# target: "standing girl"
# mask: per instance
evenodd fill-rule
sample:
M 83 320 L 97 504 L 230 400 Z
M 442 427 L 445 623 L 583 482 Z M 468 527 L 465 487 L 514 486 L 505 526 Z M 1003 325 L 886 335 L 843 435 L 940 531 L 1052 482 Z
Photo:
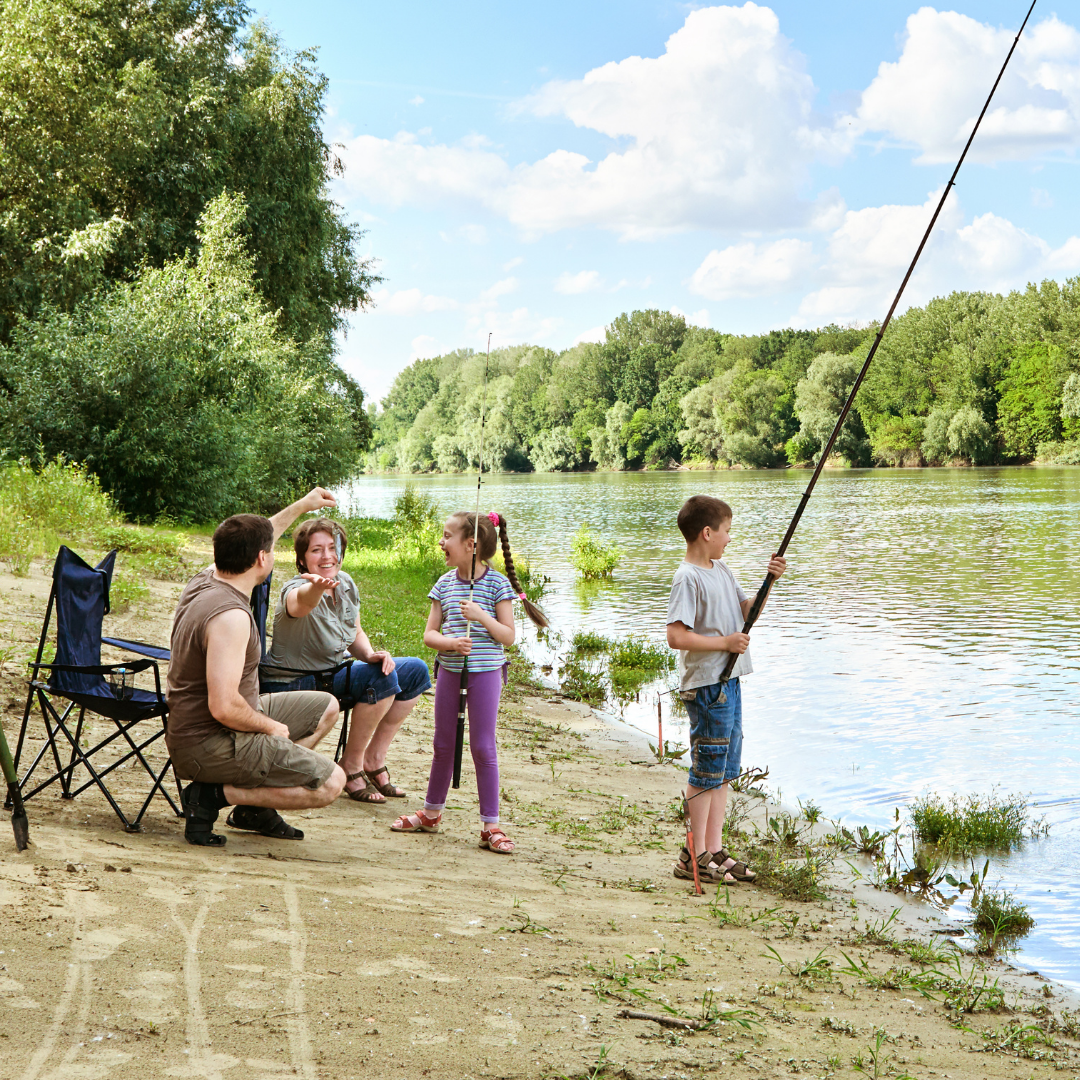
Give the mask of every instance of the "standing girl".
M 542 612 L 527 599 L 515 573 L 504 518 L 493 512 L 487 515 L 458 512 L 447 520 L 440 543 L 450 570 L 439 579 L 429 594 L 432 603 L 424 635 L 424 644 L 439 651 L 434 708 L 434 754 L 423 811 L 399 817 L 390 828 L 399 832 L 437 832 L 452 779 L 460 686 L 467 656 L 467 698 L 470 750 L 475 767 L 481 818 L 480 846 L 497 853 L 511 854 L 515 846 L 499 825 L 499 780 L 495 733 L 499 700 L 506 677 L 505 647 L 515 641 L 513 598 L 520 598 L 531 620 L 540 627 L 548 624 Z M 507 577 L 489 566 L 500 540 Z M 474 546 L 483 570 L 472 584 L 473 600 L 469 598 Z M 472 626 L 471 638 L 465 635 L 470 622 Z

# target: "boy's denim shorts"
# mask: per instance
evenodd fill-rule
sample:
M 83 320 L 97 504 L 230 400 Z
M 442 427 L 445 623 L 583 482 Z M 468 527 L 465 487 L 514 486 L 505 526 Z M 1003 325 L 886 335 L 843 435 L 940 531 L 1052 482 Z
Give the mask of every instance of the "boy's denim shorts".
M 318 689 L 330 692 L 343 704 L 374 704 L 390 696 L 402 700 L 410 700 L 419 696 L 432 686 L 427 663 L 416 657 L 395 657 L 395 668 L 388 676 L 382 672 L 381 664 L 369 663 L 353 660 L 331 677 L 304 676 L 287 683 L 261 682 L 261 691 L 271 693 Z
M 692 698 L 683 697 L 690 720 L 691 760 L 688 783 L 699 790 L 717 788 L 740 774 L 742 742 L 741 691 L 739 679 L 735 678 L 723 685 L 719 683 L 697 688 Z

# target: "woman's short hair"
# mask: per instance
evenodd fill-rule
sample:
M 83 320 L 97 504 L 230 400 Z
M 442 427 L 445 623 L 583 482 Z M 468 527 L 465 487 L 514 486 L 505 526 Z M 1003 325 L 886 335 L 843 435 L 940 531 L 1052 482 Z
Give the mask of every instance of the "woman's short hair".
M 348 542 L 346 532 L 340 523 L 327 518 L 317 518 L 304 521 L 295 531 L 293 539 L 297 571 L 301 573 L 307 573 L 306 556 L 314 533 L 325 532 L 335 541 L 335 546 L 340 541 L 338 556 L 339 564 L 343 561 Z

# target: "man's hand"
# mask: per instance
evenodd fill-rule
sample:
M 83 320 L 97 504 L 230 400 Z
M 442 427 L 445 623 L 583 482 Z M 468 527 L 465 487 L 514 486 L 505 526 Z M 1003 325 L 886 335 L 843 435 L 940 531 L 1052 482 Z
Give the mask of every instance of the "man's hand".
M 448 646 L 445 651 L 450 652 L 455 652 L 464 656 L 468 656 L 471 652 L 472 642 L 470 638 L 461 637 L 459 638 L 447 638 Z
M 785 572 L 787 565 L 786 559 L 774 554 L 770 559 L 767 565 L 768 572 L 776 578 L 780 578 Z
M 739 654 L 745 653 L 749 646 L 750 640 L 749 635 L 741 632 L 736 632 L 723 638 L 724 647 L 723 651 Z
M 302 512 L 306 513 L 336 506 L 336 499 L 329 490 L 316 486 L 301 501 L 304 508 Z
M 266 729 L 264 733 L 270 736 L 282 737 L 291 740 L 289 728 L 285 724 L 266 717 L 265 721 Z
M 371 653 L 367 662 L 373 664 L 379 664 L 384 675 L 388 675 L 394 671 L 396 665 L 391 654 L 383 650 L 379 650 Z
M 307 573 L 303 573 L 298 576 L 310 583 L 317 589 L 323 592 L 332 591 L 338 586 L 339 582 L 337 579 L 329 579 L 315 574 Z

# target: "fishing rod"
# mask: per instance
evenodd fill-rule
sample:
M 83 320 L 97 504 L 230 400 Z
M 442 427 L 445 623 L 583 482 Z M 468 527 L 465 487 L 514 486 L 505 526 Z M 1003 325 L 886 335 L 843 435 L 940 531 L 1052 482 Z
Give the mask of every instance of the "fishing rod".
M 469 602 L 473 601 L 475 583 L 479 522 L 480 492 L 482 480 L 483 448 L 486 411 L 486 395 L 492 333 L 488 337 L 483 380 L 482 400 L 480 421 L 479 457 L 472 556 L 469 584 Z M 458 711 L 452 786 L 457 790 L 460 786 L 460 782 L 466 719 L 468 656 L 464 655 L 459 688 L 459 707 Z M 466 639 L 471 640 L 472 622 L 467 620 Z
M 785 553 L 807 505 L 819 477 L 851 408 L 903 293 L 928 240 L 984 117 L 1034 8 L 1036 0 L 1033 0 L 993 85 L 898 290 L 873 342 L 865 361 L 853 385 L 833 430 L 821 453 L 808 485 L 800 501 L 776 554 L 782 557 Z M 755 624 L 776 577 L 768 572 L 748 612 L 741 632 L 747 634 Z M 728 682 L 740 654 L 730 653 L 720 678 L 721 683 Z

